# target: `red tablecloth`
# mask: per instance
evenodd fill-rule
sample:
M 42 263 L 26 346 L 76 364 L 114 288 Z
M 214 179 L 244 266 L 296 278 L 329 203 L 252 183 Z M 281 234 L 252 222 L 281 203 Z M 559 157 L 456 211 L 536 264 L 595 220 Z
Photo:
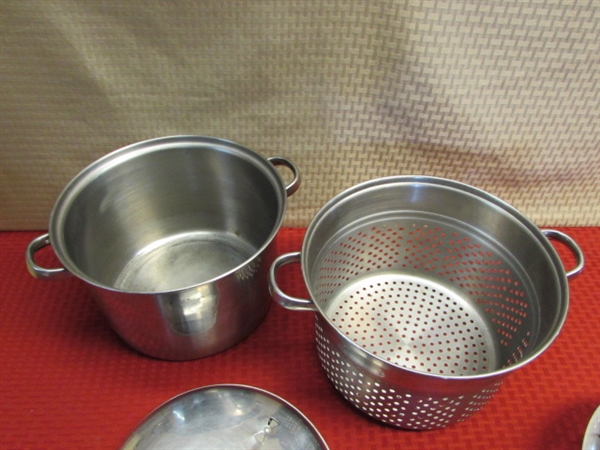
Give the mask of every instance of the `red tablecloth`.
M 114 449 L 120 446 L 135 426 L 152 410 L 175 395 L 205 385 L 225 383 L 247 384 L 270 391 L 294 404 L 314 423 L 332 449 L 422 449 L 426 448 L 547 449 L 580 449 L 587 422 L 600 402 L 600 295 L 600 228 L 562 228 L 579 243 L 586 255 L 586 266 L 582 275 L 570 281 L 571 301 L 567 322 L 555 343 L 535 361 L 509 376 L 497 394 L 483 410 L 464 422 L 439 431 L 411 432 L 385 426 L 366 418 L 340 397 L 330 384 L 319 364 L 314 343 L 313 313 L 290 312 L 274 304 L 263 324 L 247 339 L 233 348 L 212 357 L 188 362 L 165 362 L 145 357 L 129 349 L 112 331 L 87 292 L 86 286 L 75 278 L 53 281 L 35 280 L 27 272 L 24 261 L 25 247 L 39 232 L 0 232 L 0 340 L 1 346 L 0 449 Z M 282 229 L 278 237 L 278 253 L 300 249 L 305 229 Z M 288 293 L 305 294 L 298 266 L 282 268 L 281 283 Z M 570 255 L 561 249 L 566 265 L 570 264 Z

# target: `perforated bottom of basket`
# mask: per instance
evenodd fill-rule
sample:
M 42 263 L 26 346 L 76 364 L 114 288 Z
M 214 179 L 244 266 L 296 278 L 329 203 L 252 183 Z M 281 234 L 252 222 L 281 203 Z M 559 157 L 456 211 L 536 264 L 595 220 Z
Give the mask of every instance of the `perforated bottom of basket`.
M 441 396 L 422 395 L 409 391 L 407 386 L 387 383 L 385 378 L 371 376 L 365 371 L 355 366 L 348 358 L 337 351 L 327 337 L 317 314 L 315 324 L 316 328 L 317 348 L 321 363 L 330 381 L 345 399 L 364 413 L 375 419 L 393 426 L 416 430 L 430 430 L 442 428 L 465 419 L 480 410 L 493 396 L 503 382 L 494 380 L 479 391 L 467 394 L 459 393 L 455 395 Z
M 380 272 L 358 279 L 346 286 L 329 304 L 328 314 L 332 322 L 353 341 L 370 353 L 395 365 L 438 375 L 470 375 L 490 372 L 497 369 L 496 350 L 489 326 L 468 301 L 456 292 L 429 280 L 396 272 Z

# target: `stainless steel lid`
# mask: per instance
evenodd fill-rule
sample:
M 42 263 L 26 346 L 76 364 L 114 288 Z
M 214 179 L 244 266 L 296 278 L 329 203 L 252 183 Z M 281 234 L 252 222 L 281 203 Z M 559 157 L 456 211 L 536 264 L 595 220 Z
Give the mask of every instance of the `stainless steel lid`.
M 175 397 L 158 408 L 145 418 L 122 446 L 121 450 L 160 449 L 175 449 L 179 450 L 194 449 L 296 449 L 300 450 L 315 449 L 328 449 L 324 440 L 312 423 L 295 407 L 283 399 L 269 392 L 253 387 L 241 385 L 223 385 L 204 386 Z

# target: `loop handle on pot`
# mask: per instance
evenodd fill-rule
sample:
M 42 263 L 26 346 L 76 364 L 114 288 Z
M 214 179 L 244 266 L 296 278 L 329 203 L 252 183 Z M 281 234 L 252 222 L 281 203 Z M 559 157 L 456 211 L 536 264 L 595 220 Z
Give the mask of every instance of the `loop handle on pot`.
M 573 278 L 580 274 L 584 267 L 584 256 L 582 251 L 578 244 L 569 236 L 566 234 L 557 230 L 547 229 L 540 231 L 549 239 L 555 239 L 561 242 L 566 245 L 575 257 L 576 262 L 576 266 L 572 269 L 566 272 L 567 278 Z
M 291 170 L 293 174 L 293 180 L 285 188 L 288 197 L 297 191 L 301 183 L 301 179 L 299 171 L 297 167 L 289 160 L 283 157 L 276 156 L 267 158 L 268 161 L 275 166 L 284 166 Z
M 275 259 L 270 268 L 268 280 L 269 282 L 269 288 L 272 298 L 281 306 L 287 309 L 297 311 L 317 311 L 317 309 L 313 302 L 310 300 L 293 297 L 286 294 L 281 290 L 276 281 L 276 274 L 279 268 L 285 265 L 293 263 L 299 263 L 301 259 L 300 252 L 294 252 L 279 256 Z
M 29 271 L 33 277 L 43 279 L 55 279 L 64 278 L 71 275 L 64 267 L 60 268 L 48 269 L 42 267 L 35 263 L 34 256 L 36 252 L 46 246 L 50 245 L 49 234 L 44 234 L 32 240 L 28 246 L 26 252 L 26 263 Z

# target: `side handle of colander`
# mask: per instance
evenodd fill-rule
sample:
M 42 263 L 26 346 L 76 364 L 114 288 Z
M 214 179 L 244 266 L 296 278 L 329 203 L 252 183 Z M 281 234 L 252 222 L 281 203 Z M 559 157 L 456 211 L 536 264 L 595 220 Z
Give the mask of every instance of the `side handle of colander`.
M 300 263 L 301 259 L 301 252 L 293 252 L 291 253 L 283 254 L 275 259 L 270 268 L 268 279 L 269 283 L 269 288 L 272 298 L 281 306 L 287 309 L 297 311 L 316 311 L 317 309 L 312 301 L 291 296 L 284 293 L 279 286 L 276 279 L 277 272 L 281 266 L 293 263 Z
M 33 277 L 43 279 L 55 279 L 64 278 L 70 276 L 71 274 L 65 267 L 49 269 L 45 268 L 38 265 L 35 261 L 35 253 L 44 247 L 51 245 L 49 237 L 47 233 L 32 240 L 26 250 L 26 256 L 25 254 L 27 268 Z
M 286 193 L 288 197 L 297 191 L 301 183 L 301 179 L 299 171 L 295 164 L 289 160 L 283 157 L 277 156 L 267 158 L 268 161 L 275 166 L 284 166 L 288 168 L 293 174 L 293 178 L 291 182 L 285 187 Z
M 561 242 L 566 245 L 575 257 L 575 267 L 572 269 L 566 272 L 567 278 L 573 278 L 579 275 L 582 271 L 584 267 L 584 256 L 582 251 L 578 244 L 569 236 L 561 231 L 549 229 L 545 229 L 541 232 L 549 239 L 554 239 Z

